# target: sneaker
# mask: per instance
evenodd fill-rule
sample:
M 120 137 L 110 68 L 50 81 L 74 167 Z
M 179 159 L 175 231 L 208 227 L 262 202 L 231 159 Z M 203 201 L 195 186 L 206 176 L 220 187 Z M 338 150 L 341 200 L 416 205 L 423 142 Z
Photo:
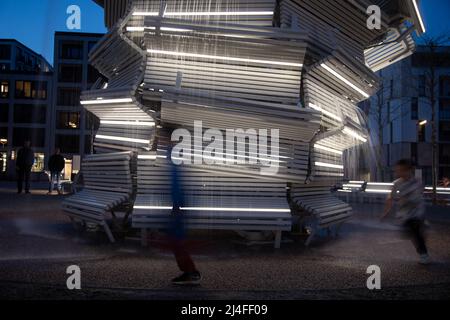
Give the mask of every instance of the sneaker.
M 420 256 L 419 264 L 426 265 L 428 265 L 430 262 L 430 258 L 428 254 L 424 254 Z
M 172 284 L 177 285 L 199 285 L 202 278 L 201 274 L 197 271 L 195 272 L 189 272 L 191 273 L 186 272 L 179 276 L 180 277 L 175 278 L 172 280 Z
M 48 195 L 52 195 L 53 193 L 53 191 L 50 191 L 46 194 Z

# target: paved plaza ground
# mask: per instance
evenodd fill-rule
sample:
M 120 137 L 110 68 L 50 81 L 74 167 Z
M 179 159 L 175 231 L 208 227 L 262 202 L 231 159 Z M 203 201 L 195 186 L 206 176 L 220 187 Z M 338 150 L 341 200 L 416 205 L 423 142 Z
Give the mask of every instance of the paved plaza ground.
M 60 206 L 63 196 L 46 196 L 44 190 L 34 190 L 31 195 L 16 195 L 12 184 L 2 183 L 0 187 L 0 299 L 242 299 L 435 299 L 450 298 L 450 208 L 428 207 L 429 218 L 428 240 L 433 263 L 427 266 L 418 265 L 415 251 L 410 241 L 402 237 L 393 221 L 379 222 L 377 218 L 383 206 L 374 204 L 356 204 L 354 218 L 343 226 L 340 236 L 336 239 L 324 237 L 314 241 L 308 249 L 303 246 L 304 239 L 294 235 L 286 235 L 280 250 L 273 249 L 272 244 L 248 245 L 232 232 L 197 232 L 191 236 L 195 243 L 192 251 L 194 259 L 204 276 L 202 286 L 194 288 L 178 288 L 171 285 L 169 280 L 179 273 L 171 253 L 154 244 L 147 248 L 141 248 L 138 233 L 132 234 L 114 244 L 110 244 L 102 232 L 76 232 L 67 217 L 62 214 Z M 66 267 L 75 264 L 81 267 L 82 290 L 73 292 L 66 289 Z M 366 289 L 366 270 L 369 265 L 378 265 L 381 269 L 382 290 L 374 292 Z

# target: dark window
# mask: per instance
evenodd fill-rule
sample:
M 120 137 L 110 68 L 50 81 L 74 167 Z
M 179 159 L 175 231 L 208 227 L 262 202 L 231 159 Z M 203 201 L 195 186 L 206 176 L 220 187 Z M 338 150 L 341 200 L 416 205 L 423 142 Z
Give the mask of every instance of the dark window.
M 439 110 L 439 115 L 440 119 L 450 119 L 450 99 L 440 99 Z
M 440 79 L 440 96 L 446 97 L 450 97 L 450 76 L 441 76 Z
M 75 59 L 79 60 L 83 59 L 83 43 L 81 42 L 66 42 L 62 41 L 60 44 L 60 58 L 63 59 Z
M 80 64 L 63 64 L 59 66 L 59 71 L 58 80 L 61 82 L 71 82 L 80 83 L 82 80 L 82 65 Z
M 80 125 L 80 113 L 78 112 L 69 112 L 61 111 L 57 113 L 57 129 L 79 129 Z
M 414 120 L 418 120 L 418 115 L 419 117 L 418 110 L 418 98 L 412 98 L 411 103 L 411 119 Z
M 411 161 L 415 164 L 417 164 L 417 143 L 411 143 Z
M 8 128 L 6 127 L 0 127 L 0 139 L 7 139 L 8 137 Z
M 18 147 L 22 146 L 25 141 L 30 140 L 32 147 L 37 147 L 41 148 L 45 146 L 45 129 L 41 128 L 37 129 L 38 128 L 13 128 L 13 146 Z
M 62 153 L 79 153 L 79 135 L 56 135 L 56 142 L 55 140 L 56 145 L 60 148 Z
M 425 142 L 426 134 L 426 125 L 419 125 L 418 128 L 418 141 L 421 142 Z
M 6 123 L 10 120 L 8 120 L 9 112 L 9 105 L 7 104 L 0 104 L 0 122 Z
M 424 67 L 436 66 L 443 67 L 450 67 L 450 53 L 445 52 L 437 53 L 431 54 L 433 53 L 427 52 L 417 52 L 413 54 L 412 59 L 412 66 L 421 68 Z
M 97 79 L 101 77 L 101 74 L 95 68 L 90 65 L 88 65 L 88 83 L 90 83 L 91 84 L 96 82 L 97 80 Z
M 7 81 L 0 81 L 0 98 L 8 98 L 9 96 L 9 82 Z
M 0 60 L 10 60 L 11 58 L 11 46 L 9 45 L 4 44 L 0 44 Z
M 57 104 L 60 106 L 79 106 L 80 104 L 80 99 L 81 89 L 79 88 L 58 88 L 57 95 Z
M 16 81 L 16 88 L 15 97 L 19 99 L 39 99 L 43 100 L 47 99 L 47 82 L 31 81 Z
M 13 109 L 14 111 L 14 123 L 34 123 L 45 124 L 46 120 L 46 106 L 44 105 L 19 104 L 15 104 Z
M 418 92 L 420 97 L 422 97 L 426 96 L 426 79 L 425 75 L 419 75 L 418 82 Z
M 442 164 L 450 164 L 450 144 L 440 144 L 439 147 L 440 148 L 439 153 L 439 163 Z
M 450 141 L 450 121 L 441 121 L 439 125 L 439 139 L 443 141 Z

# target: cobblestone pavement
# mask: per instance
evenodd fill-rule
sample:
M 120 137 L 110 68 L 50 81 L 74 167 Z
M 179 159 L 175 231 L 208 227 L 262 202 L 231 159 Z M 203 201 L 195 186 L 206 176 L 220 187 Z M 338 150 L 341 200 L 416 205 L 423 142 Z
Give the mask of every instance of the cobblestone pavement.
M 137 234 L 131 234 L 111 245 L 102 232 L 88 232 L 80 233 L 74 230 L 70 222 L 60 211 L 61 196 L 45 196 L 45 191 L 35 191 L 30 195 L 17 195 L 10 188 L 0 185 L 0 298 L 17 299 L 238 299 L 441 299 L 450 297 L 450 210 L 446 208 L 429 208 L 430 214 L 428 240 L 433 263 L 428 266 L 418 265 L 416 252 L 409 240 L 402 237 L 397 227 L 390 221 L 381 223 L 376 218 L 381 209 L 381 205 L 355 205 L 355 217 L 342 228 L 340 236 L 336 239 L 325 236 L 315 241 L 310 248 L 305 248 L 301 236 L 286 235 L 281 250 L 272 249 L 272 244 L 248 245 L 232 232 L 197 232 L 192 235 L 193 244 L 191 251 L 196 262 L 204 277 L 201 287 L 180 289 L 171 286 L 169 280 L 178 274 L 177 266 L 171 254 L 155 242 L 148 248 L 141 248 Z M 65 289 L 67 266 L 75 264 L 81 267 L 82 290 L 77 292 Z M 367 267 L 374 264 L 380 266 L 382 273 L 382 290 L 374 292 L 366 289 Z

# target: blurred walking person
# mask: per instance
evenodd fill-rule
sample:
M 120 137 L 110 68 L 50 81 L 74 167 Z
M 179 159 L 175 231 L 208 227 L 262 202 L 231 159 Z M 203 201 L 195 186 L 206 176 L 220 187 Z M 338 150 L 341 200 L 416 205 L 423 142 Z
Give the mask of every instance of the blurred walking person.
M 168 158 L 171 171 L 171 196 L 173 205 L 171 217 L 171 224 L 169 227 L 169 240 L 171 249 L 174 254 L 178 267 L 183 273 L 172 280 L 172 284 L 179 285 L 199 285 L 202 278 L 200 273 L 197 269 L 188 251 L 187 246 L 186 239 L 185 218 L 180 210 L 185 204 L 184 194 L 182 184 L 180 178 L 180 172 L 178 166 L 173 163 L 171 156 L 171 148 L 168 151 Z
M 25 182 L 25 193 L 30 193 L 30 180 L 31 170 L 34 163 L 34 153 L 31 147 L 31 142 L 28 140 L 24 142 L 23 147 L 18 150 L 17 155 L 16 162 L 17 180 L 18 194 L 22 193 L 23 187 L 23 182 Z
M 61 174 L 65 166 L 65 159 L 60 153 L 60 149 L 56 148 L 54 153 L 49 159 L 48 164 L 48 168 L 50 172 L 50 181 L 49 190 L 48 194 L 52 194 L 56 183 L 57 187 L 57 190 L 58 194 L 61 194 L 61 184 L 60 180 L 61 178 Z
M 423 197 L 423 187 L 421 182 L 414 177 L 414 167 L 409 160 L 399 160 L 395 167 L 395 173 L 396 179 L 389 197 L 386 203 L 385 210 L 381 218 L 382 219 L 389 215 L 395 205 L 396 216 L 400 221 L 406 233 L 412 240 L 420 257 L 419 263 L 424 264 L 428 264 L 430 260 L 424 234 L 424 227 L 425 205 Z

